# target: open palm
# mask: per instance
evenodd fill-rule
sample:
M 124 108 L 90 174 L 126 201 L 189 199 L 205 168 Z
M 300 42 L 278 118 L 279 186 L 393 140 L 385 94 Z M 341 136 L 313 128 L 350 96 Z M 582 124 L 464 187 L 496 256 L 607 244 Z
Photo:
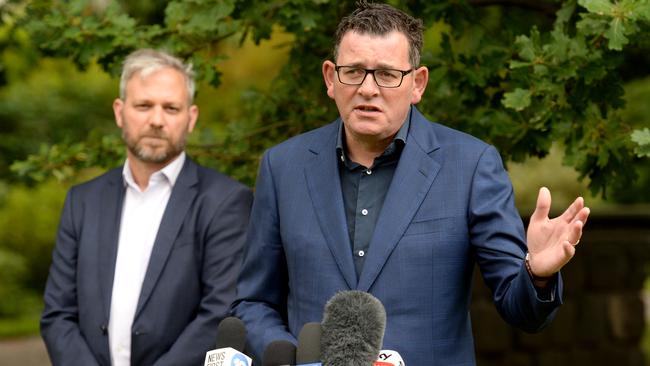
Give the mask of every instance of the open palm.
M 530 219 L 527 234 L 527 243 L 530 256 L 530 264 L 532 272 L 538 277 L 547 277 L 559 271 L 575 255 L 575 247 L 581 238 L 583 226 L 586 222 L 590 212 L 589 208 L 584 206 L 584 201 L 582 197 L 578 197 L 560 216 L 552 219 L 548 217 L 551 205 L 551 193 L 546 187 L 542 187 L 539 192 L 535 210 Z

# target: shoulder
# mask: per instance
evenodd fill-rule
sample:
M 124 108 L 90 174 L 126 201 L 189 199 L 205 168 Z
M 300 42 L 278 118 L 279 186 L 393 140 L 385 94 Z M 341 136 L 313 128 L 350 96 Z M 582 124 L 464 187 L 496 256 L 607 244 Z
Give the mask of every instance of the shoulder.
M 462 156 L 481 154 L 488 150 L 494 149 L 491 145 L 472 135 L 436 122 L 431 122 L 415 110 L 409 134 L 409 138 L 414 140 L 425 149 L 429 148 L 435 151 L 447 152 Z
M 99 197 L 103 191 L 107 188 L 105 187 L 122 184 L 123 180 L 122 175 L 123 166 L 114 168 L 100 175 L 85 182 L 72 186 L 69 191 L 69 194 L 79 195 L 84 196 Z
M 339 119 L 324 126 L 292 137 L 277 145 L 267 150 L 267 154 L 275 156 L 282 156 L 287 155 L 296 156 L 296 154 L 304 154 L 306 150 L 319 150 L 330 146 L 333 148 L 335 143 L 338 130 Z
M 203 190 L 219 189 L 229 191 L 250 191 L 249 187 L 231 177 L 211 168 L 205 167 L 193 162 L 191 163 L 195 165 L 200 189 Z
M 247 186 L 240 182 L 216 170 L 202 166 L 188 159 L 188 165 L 185 174 L 192 174 L 193 170 L 196 175 L 196 187 L 198 191 L 199 202 L 209 203 L 215 207 L 219 206 L 223 203 L 230 202 L 236 205 L 250 206 L 253 198 L 252 190 Z
M 466 147 L 473 147 L 482 150 L 488 147 L 490 145 L 482 140 L 474 136 L 459 130 L 454 129 L 450 127 L 437 123 L 431 122 L 432 127 L 437 135 L 440 136 L 441 144 L 446 145 L 462 145 Z

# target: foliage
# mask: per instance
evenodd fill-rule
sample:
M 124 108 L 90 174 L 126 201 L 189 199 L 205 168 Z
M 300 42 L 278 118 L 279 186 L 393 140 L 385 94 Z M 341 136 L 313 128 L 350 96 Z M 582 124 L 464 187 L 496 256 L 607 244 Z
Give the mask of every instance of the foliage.
M 62 206 L 66 188 L 52 178 L 35 188 L 19 187 L 15 186 L 10 190 L 0 211 L 0 267 L 14 274 L 5 276 L 5 272 L 0 278 L 0 289 L 10 291 L 11 287 L 3 281 L 7 281 L 21 287 L 31 289 L 40 295 L 43 289 L 49 268 L 59 214 Z M 3 301 L 10 298 L 2 296 Z
M 633 132 L 631 137 L 633 141 L 639 145 L 635 149 L 636 154 L 641 157 L 641 156 L 650 157 L 650 131 L 647 127 L 642 130 L 637 130 Z
M 41 60 L 28 74 L 17 70 L 26 57 L 15 52 L 6 52 L 5 57 L 9 79 L 14 79 L 6 88 L 0 90 L 0 119 L 3 123 L 0 127 L 0 176 L 9 177 L 9 165 L 18 159 L 25 159 L 26 154 L 38 154 L 34 156 L 50 159 L 50 156 L 39 154 L 39 146 L 43 145 L 40 151 L 45 153 L 51 144 L 83 141 L 92 138 L 91 133 L 102 135 L 112 129 L 116 130 L 110 103 L 116 94 L 117 84 L 98 70 L 82 73 L 78 71 L 68 62 L 49 60 Z M 44 160 L 49 164 L 39 173 L 43 178 L 57 172 L 52 160 Z M 71 101 L 77 101 L 72 108 Z M 26 175 L 26 171 L 18 170 Z
M 432 119 L 468 132 L 496 145 L 506 160 L 521 161 L 530 156 L 544 157 L 556 141 L 564 147 L 564 161 L 589 180 L 593 193 L 632 182 L 636 173 L 629 167 L 645 155 L 647 133 L 634 123 L 623 119 L 618 111 L 623 107 L 623 82 L 619 72 L 626 62 L 624 50 L 641 46 L 650 22 L 650 5 L 647 0 L 498 1 L 470 0 L 433 2 L 401 0 L 390 3 L 422 18 L 429 29 L 436 29 L 438 38 L 428 33 L 427 40 L 434 39 L 439 43 L 425 45 L 423 61 L 431 70 L 428 90 L 419 108 Z M 354 7 L 352 1 L 311 0 L 262 1 L 258 0 L 201 0 L 171 1 L 164 6 L 163 19 L 142 21 L 128 13 L 126 3 L 83 0 L 34 0 L 18 25 L 27 30 L 33 42 L 44 55 L 69 57 L 83 70 L 95 60 L 106 70 L 116 76 L 121 59 L 133 49 L 145 46 L 165 48 L 193 62 L 201 79 L 219 86 L 224 41 L 236 37 L 243 40 L 250 36 L 257 42 L 269 38 L 275 25 L 293 36 L 288 60 L 267 91 L 252 89 L 241 95 L 240 107 L 245 112 L 226 126 L 223 134 L 202 140 L 190 148 L 193 155 L 248 183 L 253 182 L 259 156 L 263 150 L 291 136 L 326 123 L 338 116 L 335 107 L 324 93 L 320 68 L 323 59 L 330 57 L 331 37 L 340 18 Z M 107 164 L 109 159 L 117 156 L 88 153 L 78 160 L 79 145 L 65 144 L 44 149 L 36 156 L 14 166 L 15 171 L 34 178 L 57 174 L 63 177 L 79 168 Z M 83 150 L 105 151 L 100 138 L 85 142 Z M 65 158 L 53 166 L 46 164 L 52 155 Z
M 0 296 L 3 300 L 0 303 L 0 319 L 14 316 L 18 314 L 24 313 L 25 307 L 34 308 L 33 304 L 37 303 L 36 298 L 41 295 L 31 291 L 22 286 L 28 273 L 25 259 L 21 255 L 4 250 L 0 247 Z
M 40 309 L 42 309 L 42 302 L 39 301 L 38 309 L 33 311 L 24 311 L 18 316 L 14 316 L 7 318 L 0 318 L 0 340 L 4 338 L 11 339 L 24 336 L 34 336 L 39 334 Z

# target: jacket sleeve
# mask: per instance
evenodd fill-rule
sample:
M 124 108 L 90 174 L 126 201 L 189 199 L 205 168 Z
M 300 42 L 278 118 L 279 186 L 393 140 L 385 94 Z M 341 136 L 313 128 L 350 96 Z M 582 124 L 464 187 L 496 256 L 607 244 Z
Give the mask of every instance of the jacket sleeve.
M 79 311 L 77 297 L 77 276 L 78 242 L 80 208 L 76 205 L 74 188 L 69 191 L 66 198 L 59 225 L 56 242 L 52 257 L 52 261 L 44 295 L 44 301 L 45 305 L 40 324 L 41 328 L 41 333 L 48 351 L 53 366 L 63 365 L 68 366 L 86 366 L 99 365 L 81 333 L 78 321 L 79 317 Z
M 524 257 L 527 250 L 523 225 L 519 214 L 515 207 L 513 188 L 497 151 L 492 147 L 487 147 L 481 155 L 477 163 L 472 181 L 469 208 L 469 215 L 471 242 L 476 251 L 477 260 L 484 280 L 493 293 L 493 299 L 500 314 L 510 324 L 528 332 L 538 332 L 551 321 L 561 303 L 562 289 L 562 281 L 559 273 L 549 285 L 549 289 L 544 290 L 546 296 L 540 296 L 524 266 Z
M 245 323 L 248 334 L 248 344 L 252 349 L 253 357 L 260 359 L 265 347 L 272 341 L 284 339 L 296 343 L 296 339 L 288 330 L 286 324 L 287 316 L 286 312 L 287 306 L 288 283 L 287 266 L 281 237 L 279 231 L 279 220 L 277 199 L 269 153 L 267 152 L 263 157 L 258 175 L 254 201 L 248 233 L 247 246 L 244 262 L 238 285 L 238 296 L 236 301 L 233 305 L 233 314 L 241 319 Z
M 206 242 L 202 244 L 205 249 L 204 259 L 200 269 L 201 275 L 202 297 L 199 304 L 196 317 L 188 324 L 169 350 L 153 364 L 157 366 L 170 365 L 197 365 L 203 362 L 206 350 L 214 349 L 216 344 L 216 338 L 212 336 L 205 336 L 215 334 L 218 324 L 229 312 L 230 306 L 235 297 L 236 283 L 239 273 L 244 250 L 245 238 L 252 201 L 252 194 L 249 189 L 241 185 L 236 185 L 234 189 L 221 192 L 226 198 L 212 214 L 205 234 Z

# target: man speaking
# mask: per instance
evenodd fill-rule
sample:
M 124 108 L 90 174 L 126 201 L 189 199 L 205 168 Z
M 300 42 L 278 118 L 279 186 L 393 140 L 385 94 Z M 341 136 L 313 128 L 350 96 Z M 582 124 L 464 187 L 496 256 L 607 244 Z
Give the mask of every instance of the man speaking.
M 327 93 L 335 102 L 341 118 L 325 126 L 293 138 L 267 151 L 261 161 L 243 269 L 233 312 L 246 324 L 251 345 L 258 356 L 269 342 L 282 338 L 294 342 L 305 322 L 320 322 L 326 301 L 341 290 L 361 290 L 372 294 L 384 304 L 387 320 L 382 348 L 398 351 L 407 365 L 475 365 L 475 356 L 469 312 L 472 272 L 477 262 L 502 317 L 511 324 L 528 331 L 538 331 L 550 321 L 561 302 L 560 268 L 571 259 L 589 212 L 580 197 L 559 218 L 549 219 L 550 193 L 542 188 L 526 237 L 520 216 L 515 208 L 511 183 L 495 148 L 471 136 L 427 120 L 416 108 L 428 83 L 428 69 L 420 64 L 423 33 L 422 22 L 388 5 L 360 3 L 359 8 L 340 22 L 334 40 L 333 59 L 321 64 Z

